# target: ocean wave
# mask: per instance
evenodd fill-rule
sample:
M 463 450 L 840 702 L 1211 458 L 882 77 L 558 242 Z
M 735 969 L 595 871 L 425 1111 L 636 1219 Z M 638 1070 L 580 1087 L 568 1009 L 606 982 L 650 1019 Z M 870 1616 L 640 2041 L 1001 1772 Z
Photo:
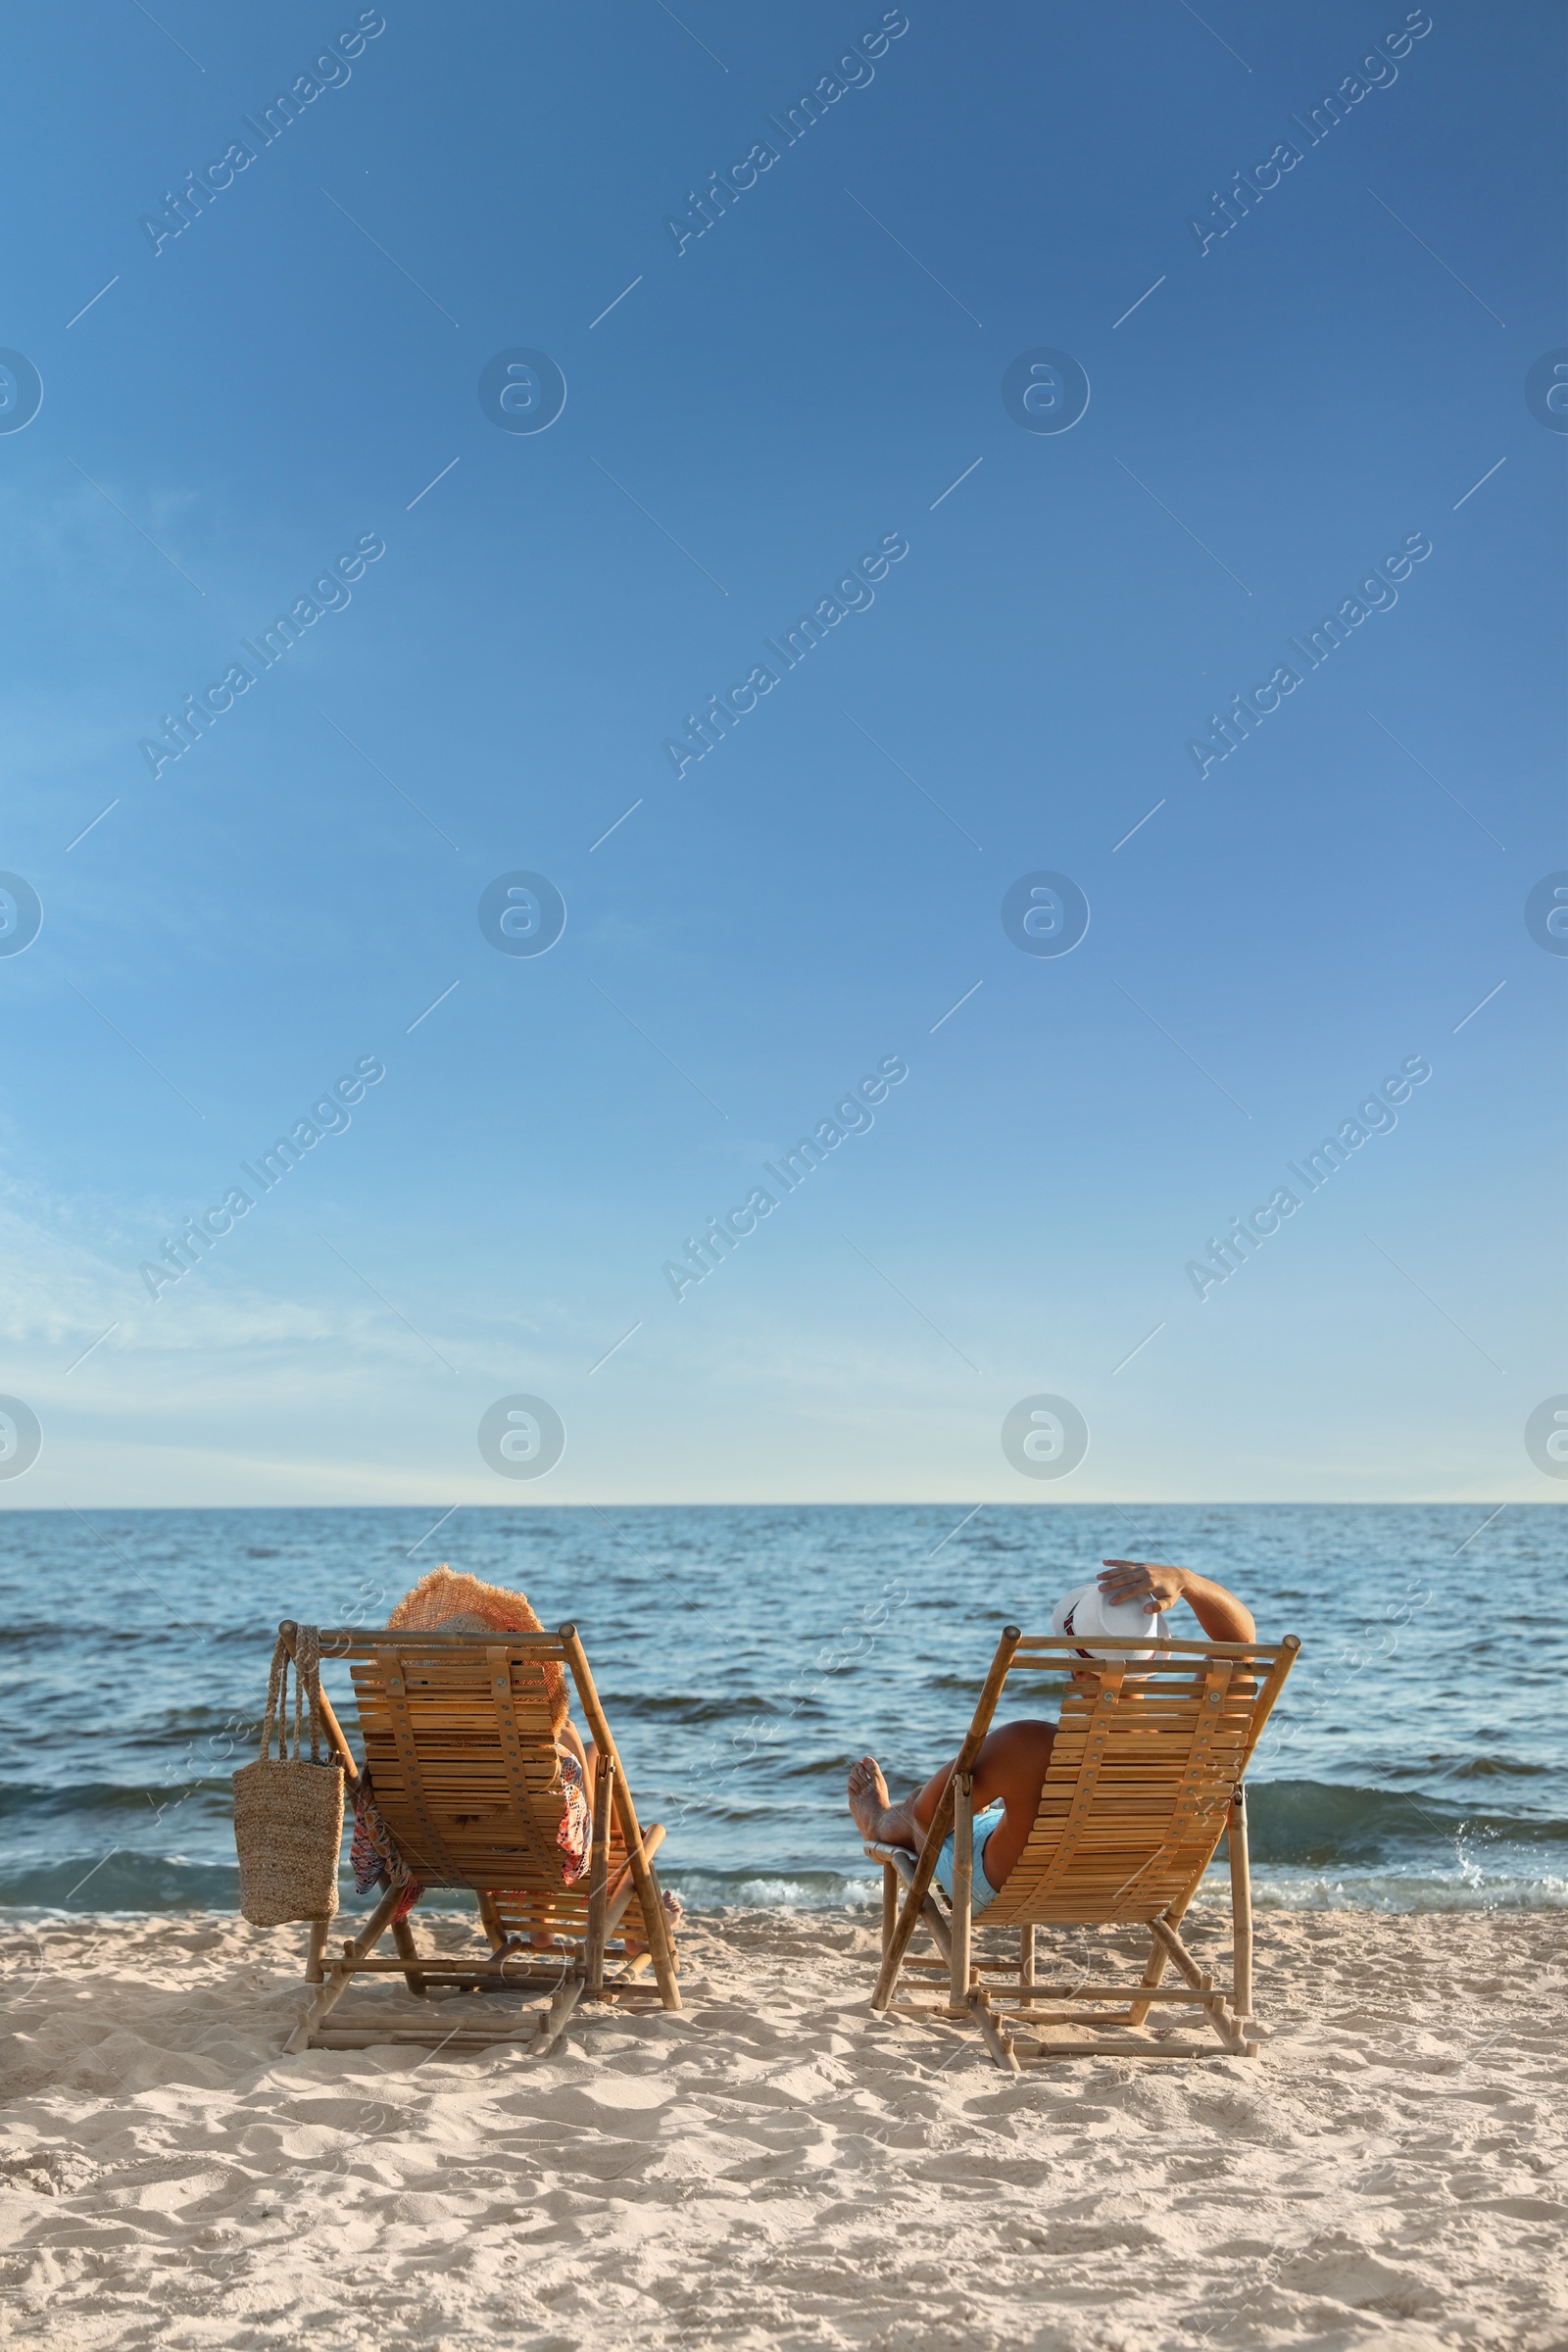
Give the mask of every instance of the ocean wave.
M 694 1908 L 789 1909 L 807 1911 L 863 1909 L 881 1901 L 881 1877 L 855 1877 L 831 1871 L 764 1875 L 755 1872 L 661 1868 L 660 1879 Z
M 1568 1823 L 1553 1819 L 1462 1806 L 1427 1793 L 1307 1781 L 1250 1783 L 1247 1795 L 1252 1860 L 1262 1864 L 1326 1867 L 1342 1864 L 1365 1866 L 1443 1848 L 1467 1847 L 1473 1854 L 1501 1845 L 1568 1846 Z
M 196 1803 L 227 1813 L 231 1800 L 231 1765 L 213 1773 L 158 1783 L 69 1783 L 41 1786 L 16 1783 L 0 1784 L 0 1816 L 28 1821 L 39 1818 L 130 1811 L 137 1816 Z
M 100 1912 L 178 1912 L 190 1910 L 238 1910 L 238 1865 L 189 1860 L 181 1856 L 128 1851 L 107 1855 L 79 1856 L 0 1870 L 0 1909 L 29 1911 L 41 1909 L 78 1915 Z
M 635 1717 L 655 1722 L 674 1722 L 684 1725 L 743 1726 L 756 1718 L 783 1721 L 787 1711 L 775 1697 L 743 1693 L 716 1697 L 711 1694 L 689 1694 L 666 1690 L 659 1692 L 600 1692 L 602 1703 L 615 1721 Z
M 1369 1910 L 1403 1913 L 1555 1909 L 1568 1907 L 1568 1875 L 1496 1877 L 1456 1871 L 1449 1877 L 1429 1876 L 1418 1872 L 1325 1872 L 1266 1870 L 1254 1878 L 1253 1896 L 1257 1910 Z M 1226 1890 L 1223 1874 L 1211 1876 L 1204 1892 L 1223 1902 Z

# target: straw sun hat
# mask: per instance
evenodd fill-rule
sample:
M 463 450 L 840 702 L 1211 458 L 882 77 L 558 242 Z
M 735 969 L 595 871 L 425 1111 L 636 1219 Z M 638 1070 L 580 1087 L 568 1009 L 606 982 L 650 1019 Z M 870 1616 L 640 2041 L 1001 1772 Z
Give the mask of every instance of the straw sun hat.
M 388 1619 L 388 1630 L 517 1633 L 544 1632 L 542 1623 L 523 1593 L 481 1581 L 466 1572 L 455 1573 L 444 1563 L 424 1576 L 399 1602 Z M 553 1729 L 558 1733 L 569 1710 L 564 1670 L 559 1663 L 546 1662 L 543 1671 L 550 1701 Z

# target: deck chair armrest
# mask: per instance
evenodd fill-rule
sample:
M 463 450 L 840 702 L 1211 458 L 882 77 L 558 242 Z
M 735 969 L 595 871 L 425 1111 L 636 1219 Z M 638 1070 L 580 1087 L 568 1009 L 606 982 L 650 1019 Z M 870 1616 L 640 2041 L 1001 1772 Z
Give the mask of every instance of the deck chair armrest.
M 892 1997 L 900 1966 L 929 1893 L 941 1848 L 955 1821 L 957 1781 L 969 1774 L 975 1757 L 989 1728 L 1022 1636 L 1020 1627 L 1004 1626 L 969 1728 L 940 1796 L 883 1963 L 872 2000 L 873 2010 L 885 2009 Z
M 348 1787 L 351 1791 L 358 1787 L 361 1776 L 360 1770 L 341 1726 L 323 1691 L 320 1698 L 320 1709 L 323 1727 L 333 1750 L 343 1768 Z
M 618 1919 L 625 1906 L 625 1898 L 634 1886 L 631 1862 L 623 1848 L 619 1860 L 612 1870 L 607 1890 L 607 1901 L 610 1911 Z M 643 1831 L 642 1843 L 644 1859 L 650 1861 L 663 1841 L 666 1834 L 664 1825 L 656 1822 Z

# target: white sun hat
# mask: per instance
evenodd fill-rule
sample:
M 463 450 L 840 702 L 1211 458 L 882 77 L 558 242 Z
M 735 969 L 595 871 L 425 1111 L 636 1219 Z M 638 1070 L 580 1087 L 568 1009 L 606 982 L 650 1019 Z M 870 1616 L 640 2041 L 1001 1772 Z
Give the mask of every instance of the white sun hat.
M 1168 1623 L 1164 1615 L 1150 1615 L 1141 1600 L 1111 1601 L 1095 1583 L 1086 1583 L 1070 1591 L 1056 1603 L 1052 1616 L 1052 1632 L 1058 1636 L 1112 1636 L 1124 1641 L 1144 1637 L 1154 1640 L 1168 1639 Z M 1083 1654 L 1111 1660 L 1145 1658 L 1152 1654 L 1149 1649 L 1100 1649 L 1086 1647 Z

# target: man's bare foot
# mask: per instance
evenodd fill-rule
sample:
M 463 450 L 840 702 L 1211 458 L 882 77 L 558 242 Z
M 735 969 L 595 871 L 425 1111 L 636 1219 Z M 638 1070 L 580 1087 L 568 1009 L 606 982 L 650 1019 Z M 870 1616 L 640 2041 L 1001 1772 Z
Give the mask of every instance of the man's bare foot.
M 867 1755 L 851 1766 L 848 1778 L 848 1805 L 857 1826 L 869 1842 L 919 1849 L 923 1835 L 912 1820 L 907 1802 L 892 1802 L 885 1778 L 876 1761 Z

